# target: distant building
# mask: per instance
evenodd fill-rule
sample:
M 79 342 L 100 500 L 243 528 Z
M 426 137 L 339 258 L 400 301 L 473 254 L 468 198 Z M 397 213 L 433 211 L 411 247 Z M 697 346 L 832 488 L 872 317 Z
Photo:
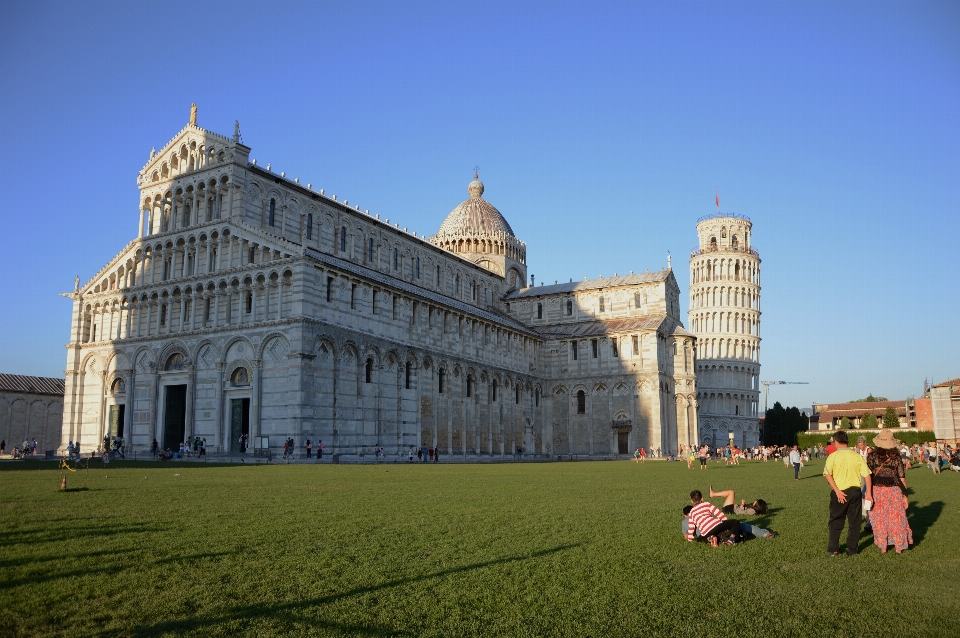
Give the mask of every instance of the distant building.
M 896 401 L 864 402 L 828 404 L 814 404 L 813 409 L 815 417 L 811 419 L 810 429 L 829 430 L 838 430 L 843 417 L 849 418 L 854 428 L 860 428 L 863 416 L 867 414 L 873 414 L 881 423 L 887 408 L 892 407 L 896 411 L 901 427 L 912 427 L 908 418 L 908 408 L 906 400 Z
M 5 440 L 7 454 L 15 446 L 21 446 L 24 440 L 31 441 L 35 438 L 38 442 L 38 450 L 55 450 L 59 447 L 62 422 L 64 387 L 64 379 L 7 374 L 0 373 L 0 439 Z
M 934 431 L 937 439 L 956 440 L 960 437 L 960 377 L 931 386 L 928 392 L 931 403 Z

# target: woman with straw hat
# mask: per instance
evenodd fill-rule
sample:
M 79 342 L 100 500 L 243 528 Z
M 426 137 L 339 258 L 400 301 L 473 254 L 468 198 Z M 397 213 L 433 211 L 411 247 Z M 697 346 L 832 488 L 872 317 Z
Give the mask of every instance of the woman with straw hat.
M 898 450 L 898 441 L 889 430 L 882 430 L 873 440 L 873 449 L 867 457 L 867 464 L 872 474 L 873 494 L 874 500 L 870 515 L 875 543 L 880 549 L 881 553 L 886 553 L 889 545 L 894 545 L 896 555 L 900 555 L 913 542 L 912 531 L 907 520 L 906 511 L 908 505 L 904 466 Z

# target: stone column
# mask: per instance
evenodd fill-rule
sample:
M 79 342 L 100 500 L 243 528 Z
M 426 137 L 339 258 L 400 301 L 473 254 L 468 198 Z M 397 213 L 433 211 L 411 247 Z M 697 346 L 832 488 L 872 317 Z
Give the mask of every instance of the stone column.
M 192 447 L 192 441 L 194 437 L 194 430 L 195 416 L 194 412 L 196 389 L 196 365 L 192 363 L 187 365 L 188 375 L 188 385 L 186 393 L 185 420 L 185 433 L 184 437 L 189 447 Z
M 230 437 L 230 426 L 229 422 L 224 424 L 223 413 L 224 392 L 223 388 L 224 382 L 224 373 L 225 363 L 222 361 L 217 361 L 216 365 L 217 369 L 216 399 L 214 411 L 214 416 L 221 439 L 223 453 L 229 452 L 231 444 Z
M 131 368 L 125 371 L 127 379 L 126 405 L 124 419 L 124 439 L 127 443 L 128 449 L 133 449 L 135 431 L 134 433 L 133 417 L 135 409 L 136 397 L 136 370 L 135 361 Z
M 215 328 L 219 327 L 220 307 L 220 298 L 222 297 L 222 293 L 218 290 L 214 294 L 214 310 L 213 327 Z
M 142 239 L 144 235 L 144 214 L 145 210 L 141 206 L 140 212 L 139 223 L 138 234 L 138 238 Z
M 262 359 L 255 359 L 251 361 L 253 368 L 253 385 L 251 389 L 251 397 L 250 416 L 251 420 L 250 427 L 251 437 L 262 436 L 261 423 L 261 397 L 262 375 Z

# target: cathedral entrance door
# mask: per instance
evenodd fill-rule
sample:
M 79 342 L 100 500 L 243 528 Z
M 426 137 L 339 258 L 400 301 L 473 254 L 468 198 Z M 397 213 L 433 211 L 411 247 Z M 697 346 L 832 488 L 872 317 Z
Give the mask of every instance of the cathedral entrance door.
M 618 449 L 618 454 L 623 455 L 629 454 L 629 432 L 625 431 L 618 431 L 617 435 Z
M 112 438 L 121 437 L 123 436 L 125 417 L 125 407 L 124 403 L 119 405 L 110 405 L 109 424 L 109 434 Z
M 164 424 L 162 447 L 177 450 L 181 442 L 184 442 L 186 409 L 186 385 L 170 385 L 165 387 Z
M 231 412 L 230 449 L 232 453 L 239 453 L 240 449 L 239 440 L 242 435 L 247 435 L 249 440 L 249 423 L 250 401 L 249 397 L 240 399 L 231 399 Z M 248 441 L 248 447 L 252 446 L 252 442 Z

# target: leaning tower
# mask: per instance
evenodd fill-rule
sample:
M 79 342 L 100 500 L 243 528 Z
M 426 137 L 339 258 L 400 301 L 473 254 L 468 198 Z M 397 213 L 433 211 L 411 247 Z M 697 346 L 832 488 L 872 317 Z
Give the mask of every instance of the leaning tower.
M 700 441 L 715 447 L 733 442 L 740 447 L 759 444 L 760 296 L 760 257 L 751 246 L 752 223 L 749 218 L 726 214 L 719 214 L 699 219 L 697 225 L 699 247 L 690 254 L 690 297 L 689 324 L 697 337 L 697 377 Z

